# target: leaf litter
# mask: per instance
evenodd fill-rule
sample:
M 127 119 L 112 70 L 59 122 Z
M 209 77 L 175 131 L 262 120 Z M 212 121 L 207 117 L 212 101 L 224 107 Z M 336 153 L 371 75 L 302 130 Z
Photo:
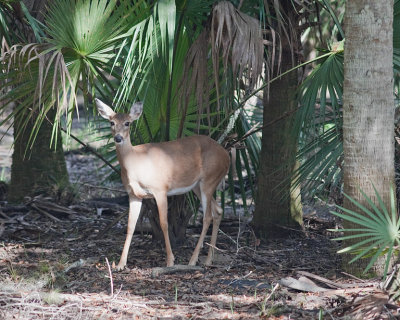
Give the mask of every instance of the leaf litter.
M 317 319 L 321 313 L 327 319 L 394 319 L 399 317 L 397 305 L 390 301 L 387 293 L 378 286 L 379 281 L 353 279 L 341 272 L 337 243 L 330 240 L 326 229 L 337 227 L 337 221 L 326 213 L 330 209 L 305 207 L 305 231 L 293 231 L 289 237 L 261 242 L 255 237 L 248 220 L 227 214 L 221 225 L 221 231 L 217 242 L 218 252 L 214 265 L 206 268 L 201 265 L 208 249 L 206 244 L 201 253 L 200 268 L 154 274 L 154 270 L 165 266 L 165 253 L 161 244 L 152 241 L 150 233 L 144 222 L 134 237 L 128 259 L 128 269 L 118 273 L 111 270 L 110 263 L 118 261 L 125 237 L 126 218 L 113 226 L 108 232 L 103 232 L 116 217 L 127 208 L 121 184 L 99 186 L 103 172 L 97 168 L 96 159 L 87 154 L 72 152 L 67 157 L 71 180 L 79 178 L 80 197 L 72 203 L 56 203 L 54 199 L 38 196 L 16 207 L 2 201 L 0 208 L 0 319 L 258 319 Z M 187 230 L 187 242 L 174 250 L 177 265 L 187 265 L 200 232 L 200 226 L 196 223 Z

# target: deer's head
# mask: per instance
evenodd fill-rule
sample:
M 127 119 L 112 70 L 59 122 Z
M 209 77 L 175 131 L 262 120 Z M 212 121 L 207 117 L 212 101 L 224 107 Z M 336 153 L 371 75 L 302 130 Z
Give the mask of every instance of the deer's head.
M 106 119 L 109 120 L 114 140 L 116 144 L 122 144 L 126 141 L 130 141 L 130 124 L 139 118 L 142 112 L 143 108 L 143 102 L 138 102 L 134 103 L 131 108 L 129 113 L 117 113 L 113 111 L 111 107 L 104 103 L 100 100 L 96 98 L 95 100 L 98 111 L 101 116 Z

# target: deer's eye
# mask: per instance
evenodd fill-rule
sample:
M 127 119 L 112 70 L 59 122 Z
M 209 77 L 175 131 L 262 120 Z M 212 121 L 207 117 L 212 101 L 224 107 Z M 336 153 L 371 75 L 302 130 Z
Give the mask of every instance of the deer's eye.
M 130 124 L 130 122 L 125 122 L 125 126 L 127 126 L 127 128 Z
M 115 124 L 112 120 L 110 123 L 111 126 L 114 126 Z

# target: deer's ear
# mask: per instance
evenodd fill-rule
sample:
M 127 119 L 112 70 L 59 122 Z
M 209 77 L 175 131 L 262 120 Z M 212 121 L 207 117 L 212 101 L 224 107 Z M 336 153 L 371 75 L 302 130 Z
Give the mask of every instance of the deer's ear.
M 135 102 L 132 106 L 129 114 L 131 118 L 131 121 L 137 120 L 141 115 L 143 110 L 143 102 Z
M 108 120 L 115 115 L 115 112 L 107 105 L 100 100 L 96 98 L 95 101 L 99 114 L 104 118 Z

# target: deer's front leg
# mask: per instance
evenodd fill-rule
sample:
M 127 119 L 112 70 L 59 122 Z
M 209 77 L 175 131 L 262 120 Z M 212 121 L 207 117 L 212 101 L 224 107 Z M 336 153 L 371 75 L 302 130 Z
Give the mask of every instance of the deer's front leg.
M 129 196 L 129 215 L 128 222 L 126 239 L 124 245 L 120 260 L 116 268 L 118 271 L 123 270 L 127 263 L 127 258 L 129 250 L 133 235 L 136 225 L 140 212 L 142 204 L 142 200 L 134 197 Z

